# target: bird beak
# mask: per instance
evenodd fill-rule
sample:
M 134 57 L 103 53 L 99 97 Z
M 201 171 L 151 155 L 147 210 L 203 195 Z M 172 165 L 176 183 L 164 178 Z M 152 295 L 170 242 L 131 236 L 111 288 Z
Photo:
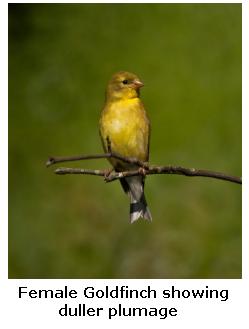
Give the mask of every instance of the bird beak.
M 134 80 L 133 83 L 134 88 L 137 89 L 138 89 L 144 86 L 144 84 L 139 80 Z

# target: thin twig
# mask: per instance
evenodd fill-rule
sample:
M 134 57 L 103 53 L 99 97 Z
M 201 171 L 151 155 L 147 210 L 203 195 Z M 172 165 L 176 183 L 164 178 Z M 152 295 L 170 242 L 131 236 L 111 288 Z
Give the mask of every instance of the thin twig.
M 75 161 L 93 159 L 112 158 L 114 158 L 130 164 L 136 165 L 143 168 L 148 168 L 148 164 L 139 160 L 135 158 L 130 158 L 122 156 L 114 152 L 109 152 L 107 153 L 101 154 L 87 155 L 83 155 L 67 157 L 51 157 L 47 160 L 46 165 L 48 167 L 54 164 L 58 163 Z
M 130 171 L 118 172 L 112 171 L 109 175 L 107 170 L 96 170 L 76 168 L 56 168 L 55 173 L 59 175 L 72 174 L 77 174 L 102 176 L 105 177 L 105 181 L 110 182 L 124 177 L 128 177 L 140 175 L 145 175 L 143 176 L 158 174 L 169 174 L 182 175 L 192 177 L 197 176 L 202 177 L 206 177 L 229 181 L 238 184 L 242 184 L 242 181 L 240 177 L 233 176 L 224 174 L 224 173 L 217 172 L 206 170 L 191 168 L 187 168 L 176 166 L 167 166 L 161 167 L 151 166 L 141 172 L 141 170 L 134 170 Z
M 140 175 L 144 175 L 144 176 L 156 174 L 168 174 L 183 175 L 191 177 L 197 177 L 195 176 L 213 178 L 227 181 L 239 184 L 242 184 L 242 179 L 239 177 L 233 176 L 218 172 L 207 170 L 191 168 L 186 168 L 178 166 L 149 166 L 148 164 L 138 160 L 134 158 L 129 158 L 121 156 L 112 152 L 111 154 L 110 152 L 105 154 L 89 155 L 85 155 L 69 157 L 50 157 L 46 164 L 48 166 L 58 163 L 69 161 L 83 160 L 90 159 L 113 158 L 138 166 L 139 168 L 135 170 L 120 172 L 104 170 L 96 170 L 76 168 L 56 168 L 55 173 L 59 175 L 72 174 L 95 175 L 99 176 L 103 176 L 107 182 L 110 182 L 119 179 L 123 177 L 128 177 Z

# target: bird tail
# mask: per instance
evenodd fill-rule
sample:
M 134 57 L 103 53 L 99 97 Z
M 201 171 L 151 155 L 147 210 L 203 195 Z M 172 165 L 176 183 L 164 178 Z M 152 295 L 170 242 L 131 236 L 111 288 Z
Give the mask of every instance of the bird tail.
M 151 213 L 147 205 L 147 203 L 144 195 L 143 193 L 142 199 L 139 201 L 132 200 L 130 204 L 130 222 L 132 223 L 139 219 L 141 217 L 145 219 L 145 220 L 152 221 L 152 218 Z
M 144 178 L 140 176 L 135 176 L 133 177 L 121 178 L 121 184 L 126 193 L 128 193 L 130 197 L 130 222 L 133 223 L 139 219 L 141 217 L 145 219 L 145 220 L 152 221 L 152 217 L 145 198 L 144 191 Z

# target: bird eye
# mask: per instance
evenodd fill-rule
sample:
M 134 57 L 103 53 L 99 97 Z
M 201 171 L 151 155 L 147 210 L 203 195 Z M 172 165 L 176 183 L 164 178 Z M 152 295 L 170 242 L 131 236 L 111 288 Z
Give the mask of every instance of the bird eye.
M 122 80 L 123 84 L 128 84 L 128 80 L 123 80 L 123 82 Z

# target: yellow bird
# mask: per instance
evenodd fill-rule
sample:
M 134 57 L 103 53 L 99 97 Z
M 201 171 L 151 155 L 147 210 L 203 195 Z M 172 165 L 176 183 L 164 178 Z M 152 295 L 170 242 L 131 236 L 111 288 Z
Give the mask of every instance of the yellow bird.
M 142 102 L 139 96 L 139 92 L 143 84 L 135 74 L 123 71 L 113 74 L 113 76 L 107 86 L 105 104 L 101 114 L 100 123 L 100 134 L 105 152 L 108 152 L 108 142 L 112 151 L 123 156 L 136 158 L 144 162 L 149 160 L 150 123 Z M 140 176 L 136 176 L 119 179 L 124 190 L 130 196 L 130 221 L 132 223 L 141 217 L 147 220 L 151 221 L 152 217 L 144 195 L 144 177 Z M 110 162 L 116 171 L 124 171 L 137 169 L 136 166 L 114 159 L 109 159 Z

